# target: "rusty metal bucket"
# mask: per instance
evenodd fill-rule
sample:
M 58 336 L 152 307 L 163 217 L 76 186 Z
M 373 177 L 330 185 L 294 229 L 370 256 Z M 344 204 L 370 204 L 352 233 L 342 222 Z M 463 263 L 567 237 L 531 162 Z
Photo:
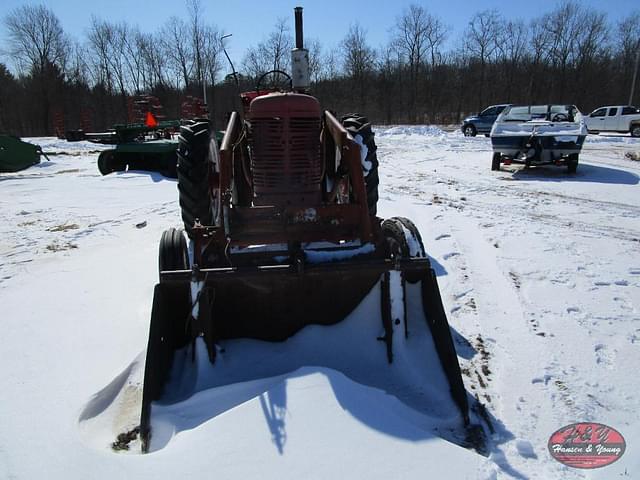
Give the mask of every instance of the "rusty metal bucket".
M 401 271 L 403 286 L 406 278 L 412 283 L 421 282 L 423 316 L 427 323 L 454 402 L 461 414 L 465 425 L 469 425 L 469 404 L 462 380 L 455 350 L 434 273 L 427 258 L 405 259 L 368 259 L 306 265 L 302 271 L 299 265 L 281 265 L 266 267 L 236 267 L 170 271 L 161 273 L 161 282 L 155 287 L 145 371 L 140 432 L 143 452 L 148 451 L 152 402 L 162 399 L 165 385 L 169 382 L 174 353 L 201 336 L 207 346 L 210 361 L 215 362 L 218 341 L 227 339 L 248 338 L 270 341 L 283 341 L 310 324 L 332 325 L 347 317 L 379 281 L 381 286 L 381 314 L 383 335 L 378 339 L 386 342 L 388 362 L 393 362 L 392 320 L 391 305 L 391 292 L 389 286 L 389 271 Z M 187 293 L 192 280 L 198 280 L 200 288 Z

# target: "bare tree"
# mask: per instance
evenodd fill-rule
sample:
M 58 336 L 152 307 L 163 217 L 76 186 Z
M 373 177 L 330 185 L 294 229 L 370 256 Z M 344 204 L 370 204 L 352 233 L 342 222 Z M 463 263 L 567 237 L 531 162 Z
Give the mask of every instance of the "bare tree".
M 309 52 L 309 65 L 310 77 L 314 83 L 318 83 L 321 77 L 322 49 L 321 42 L 317 39 L 308 39 L 305 46 Z
M 640 11 L 634 11 L 622 20 L 620 20 L 617 26 L 616 39 L 617 43 L 620 47 L 621 52 L 623 55 L 624 61 L 631 63 L 639 47 L 638 43 L 640 40 Z
M 537 92 L 540 90 L 539 85 L 540 77 L 544 75 L 547 61 L 550 55 L 549 51 L 551 43 L 551 39 L 546 33 L 545 23 L 543 18 L 539 18 L 531 21 L 529 28 L 528 69 L 528 103 L 537 103 Z
M 402 60 L 401 55 L 396 47 L 392 43 L 387 46 L 381 48 L 377 56 L 377 69 L 379 73 L 378 86 L 380 93 L 377 97 L 379 100 L 379 106 L 381 109 L 385 123 L 391 123 L 394 114 L 397 114 L 397 107 L 398 103 L 397 98 L 401 95 L 398 91 L 401 87 L 400 77 L 402 69 Z
M 122 22 L 119 24 L 112 24 L 106 23 L 107 29 L 113 33 L 108 37 L 110 44 L 110 54 L 108 60 L 123 103 L 123 107 L 126 112 L 127 106 L 127 64 L 125 40 L 128 30 L 126 23 Z
M 220 31 L 214 26 L 206 25 L 203 29 L 202 35 L 203 43 L 201 50 L 203 55 L 203 76 L 204 88 L 208 91 L 215 88 L 218 75 L 222 67 L 222 60 L 223 48 Z M 215 112 L 216 108 L 214 91 L 212 94 L 207 94 L 206 99 L 208 106 L 210 112 Z
M 16 95 L 19 90 L 18 84 L 15 78 L 4 64 L 0 63 L 0 131 L 9 133 L 13 133 L 18 125 L 18 117 L 16 114 L 14 106 L 17 105 L 16 99 Z
M 634 11 L 625 18 L 620 21 L 617 26 L 616 37 L 617 44 L 621 47 L 616 59 L 622 74 L 622 83 L 629 81 L 631 85 L 629 103 L 633 102 L 633 95 L 637 81 L 638 73 L 638 64 L 640 52 L 640 11 Z
M 203 65 L 204 77 L 209 85 L 213 85 L 216 83 L 218 75 L 222 67 L 222 61 L 223 49 L 220 32 L 215 26 L 209 25 L 204 26 L 202 35 L 203 41 L 202 49 L 203 59 Z
M 440 63 L 442 58 L 441 50 L 443 45 L 449 34 L 450 28 L 444 25 L 440 19 L 432 15 L 429 15 L 429 19 L 427 26 L 426 34 L 431 60 L 431 66 L 434 67 Z
M 478 108 L 482 108 L 484 101 L 484 94 L 486 79 L 486 72 L 487 64 L 493 59 L 498 47 L 498 40 L 502 23 L 500 16 L 496 10 L 485 10 L 474 15 L 469 23 L 466 33 L 466 48 L 480 63 L 480 79 L 478 91 Z
M 8 14 L 5 19 L 5 24 L 8 30 L 9 45 L 8 51 L 17 63 L 18 68 L 36 70 L 42 72 L 50 65 L 62 66 L 69 49 L 69 42 L 56 15 L 52 11 L 41 5 L 36 6 L 26 5 L 17 8 Z
M 282 70 L 286 71 L 289 69 L 290 61 L 290 52 L 293 47 L 293 43 L 290 30 L 287 19 L 281 17 L 277 22 L 275 28 L 270 34 L 265 46 L 268 57 L 271 62 L 271 66 L 273 70 Z
M 367 88 L 367 76 L 373 71 L 376 57 L 375 52 L 366 42 L 366 31 L 357 23 L 350 27 L 349 31 L 342 41 L 343 57 L 343 68 L 345 73 L 349 76 L 358 92 L 359 108 L 364 108 Z
M 85 47 L 76 41 L 72 41 L 70 45 L 69 53 L 67 59 L 65 71 L 68 79 L 77 84 L 81 84 L 85 85 L 89 84 L 90 70 L 87 60 L 87 53 Z
M 591 64 L 599 57 L 605 53 L 608 46 L 609 32 L 609 28 L 607 24 L 606 14 L 602 12 L 592 11 L 584 11 L 581 20 L 582 27 L 576 33 L 574 40 L 576 47 L 576 52 L 575 61 L 578 72 L 580 72 Z
M 140 94 L 144 88 L 145 78 L 144 62 L 142 34 L 137 27 L 130 27 L 125 22 L 117 26 L 116 34 L 120 37 L 121 41 L 119 45 L 121 54 L 126 71 L 131 91 L 136 94 Z
M 264 72 L 268 71 L 268 60 L 262 54 L 261 50 L 257 47 L 249 47 L 246 52 L 242 62 L 242 66 L 245 74 L 251 77 L 256 78 Z
M 339 48 L 335 47 L 326 51 L 326 53 L 322 55 L 322 59 L 319 76 L 323 80 L 334 80 L 338 78 L 340 74 L 339 62 L 340 58 L 340 53 Z
M 88 33 L 88 38 L 89 46 L 93 54 L 93 70 L 95 84 L 103 84 L 107 92 L 111 92 L 113 87 L 111 69 L 109 59 L 111 52 L 111 37 L 113 33 L 109 25 L 96 17 L 92 17 L 92 23 Z
M 126 23 L 115 24 L 104 21 L 94 17 L 92 20 L 92 25 L 89 32 L 89 41 L 98 61 L 97 67 L 99 78 L 106 81 L 107 91 L 111 92 L 113 88 L 117 89 L 122 101 L 123 117 L 127 109 L 127 89 L 129 81 L 128 75 L 126 42 L 125 38 L 128 34 L 129 28 Z
M 397 48 L 399 52 L 408 64 L 409 72 L 409 89 L 408 108 L 410 121 L 416 121 L 418 84 L 418 75 L 428 48 L 428 41 L 427 32 L 431 21 L 431 17 L 422 6 L 411 4 L 396 21 L 393 32 L 392 44 Z
M 189 11 L 190 17 L 191 49 L 192 55 L 192 63 L 194 70 L 195 78 L 196 82 L 201 83 L 204 81 L 204 77 L 205 61 L 203 51 L 205 40 L 205 29 L 202 20 L 203 8 L 200 0 L 187 0 L 187 7 Z
M 500 36 L 497 43 L 503 69 L 503 75 L 506 79 L 506 92 L 505 101 L 512 101 L 511 97 L 514 84 L 515 74 L 527 52 L 527 47 L 528 41 L 527 28 L 522 20 L 515 21 L 505 21 L 500 31 Z
M 565 94 L 567 73 L 569 68 L 577 55 L 577 45 L 575 39 L 579 32 L 584 26 L 582 23 L 584 19 L 582 7 L 576 2 L 572 0 L 566 0 L 553 11 L 543 16 L 543 23 L 546 33 L 550 39 L 550 59 L 554 67 L 559 68 L 559 101 L 563 101 Z
M 267 71 L 276 70 L 288 71 L 290 62 L 290 52 L 293 46 L 290 30 L 286 18 L 279 18 L 274 29 L 265 40 L 261 42 L 255 47 L 249 48 L 243 62 L 244 69 L 251 76 L 256 77 Z
M 190 85 L 190 80 L 192 72 L 192 65 L 191 60 L 192 56 L 192 43 L 184 40 L 189 38 L 189 26 L 182 20 L 174 16 L 169 19 L 164 25 L 161 30 L 162 46 L 164 54 L 168 60 L 168 67 L 171 71 L 176 82 L 175 84 L 177 88 L 182 84 L 187 89 Z
M 69 42 L 56 15 L 43 5 L 35 6 L 26 5 L 16 8 L 5 17 L 5 22 L 8 32 L 8 49 L 9 53 L 16 63 L 18 69 L 29 73 L 34 81 L 40 97 L 40 131 L 44 133 L 49 131 L 49 120 L 53 99 L 53 90 L 58 82 L 62 78 L 69 49 Z
M 141 33 L 137 39 L 138 47 L 142 60 L 141 66 L 143 70 L 143 75 L 144 89 L 150 91 L 157 86 L 163 86 L 167 85 L 166 76 L 167 59 L 164 54 L 161 36 L 160 34 L 155 34 Z

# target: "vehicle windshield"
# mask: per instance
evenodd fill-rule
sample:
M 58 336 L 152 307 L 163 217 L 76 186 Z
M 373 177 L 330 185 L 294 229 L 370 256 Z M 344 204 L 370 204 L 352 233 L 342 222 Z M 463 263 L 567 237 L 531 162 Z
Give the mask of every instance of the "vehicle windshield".
M 510 122 L 548 121 L 557 122 L 572 122 L 576 121 L 576 115 L 578 111 L 576 107 L 572 105 L 531 105 L 527 106 L 515 106 L 507 107 L 503 113 L 501 121 Z

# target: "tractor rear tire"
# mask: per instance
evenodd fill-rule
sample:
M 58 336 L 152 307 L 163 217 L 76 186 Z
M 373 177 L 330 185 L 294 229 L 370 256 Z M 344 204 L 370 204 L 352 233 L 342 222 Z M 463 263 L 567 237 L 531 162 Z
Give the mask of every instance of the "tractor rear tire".
M 374 133 L 371 129 L 371 125 L 366 117 L 353 113 L 341 116 L 341 123 L 345 128 L 353 137 L 360 136 L 360 140 L 363 145 L 367 147 L 367 155 L 362 163 L 369 214 L 373 216 L 377 214 L 377 204 L 379 197 L 378 192 L 379 178 L 378 169 L 379 165 L 376 152 L 377 148 L 374 139 Z
M 394 257 L 407 258 L 428 258 L 426 254 L 420 233 L 414 223 L 409 219 L 402 217 L 393 217 L 383 221 L 381 225 L 382 232 L 385 238 L 388 250 L 387 255 Z M 405 272 L 405 279 L 410 283 L 415 283 L 420 280 L 421 272 Z
M 208 121 L 194 121 L 180 127 L 179 143 L 177 151 L 178 162 L 177 169 L 179 200 L 184 227 L 189 238 L 193 238 L 193 228 L 197 219 L 203 225 L 212 225 L 214 220 L 211 192 L 209 188 L 209 179 L 210 167 L 209 150 L 210 134 Z

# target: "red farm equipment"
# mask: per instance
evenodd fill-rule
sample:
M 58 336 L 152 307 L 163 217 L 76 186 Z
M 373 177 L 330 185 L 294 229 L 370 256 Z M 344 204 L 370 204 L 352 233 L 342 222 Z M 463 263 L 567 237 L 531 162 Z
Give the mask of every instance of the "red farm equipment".
M 466 392 L 436 278 L 417 228 L 410 220 L 398 216 L 384 220 L 376 216 L 378 193 L 378 164 L 373 133 L 367 119 L 357 114 L 343 115 L 340 120 L 309 94 L 308 53 L 302 41 L 302 8 L 296 7 L 296 47 L 292 52 L 291 91 L 266 91 L 259 89 L 242 95 L 245 111 L 231 113 L 221 144 L 207 121 L 195 121 L 181 127 L 178 151 L 178 190 L 185 232 L 173 228 L 164 232 L 159 247 L 159 282 L 155 287 L 145 370 L 140 433 L 143 451 L 149 451 L 153 424 L 151 412 L 155 403 L 168 401 L 167 392 L 181 374 L 176 367 L 176 356 L 194 359 L 196 348 L 206 352 L 212 365 L 223 355 L 234 355 L 233 339 L 251 339 L 281 343 L 309 325 L 336 325 L 350 315 L 369 294 L 379 295 L 379 308 L 373 321 L 381 334 L 367 339 L 382 359 L 381 375 L 400 357 L 406 342 L 412 342 L 413 329 L 429 337 L 434 363 L 418 367 L 421 376 L 426 370 L 437 371 L 444 383 L 443 402 L 451 404 L 463 435 L 453 438 L 456 443 L 482 450 L 483 429 L 472 417 L 476 400 Z M 325 354 L 336 362 L 338 355 L 328 342 Z M 410 294 L 416 297 L 417 308 L 407 308 Z M 348 372 L 351 360 L 343 362 Z M 370 367 L 375 385 L 375 367 Z

